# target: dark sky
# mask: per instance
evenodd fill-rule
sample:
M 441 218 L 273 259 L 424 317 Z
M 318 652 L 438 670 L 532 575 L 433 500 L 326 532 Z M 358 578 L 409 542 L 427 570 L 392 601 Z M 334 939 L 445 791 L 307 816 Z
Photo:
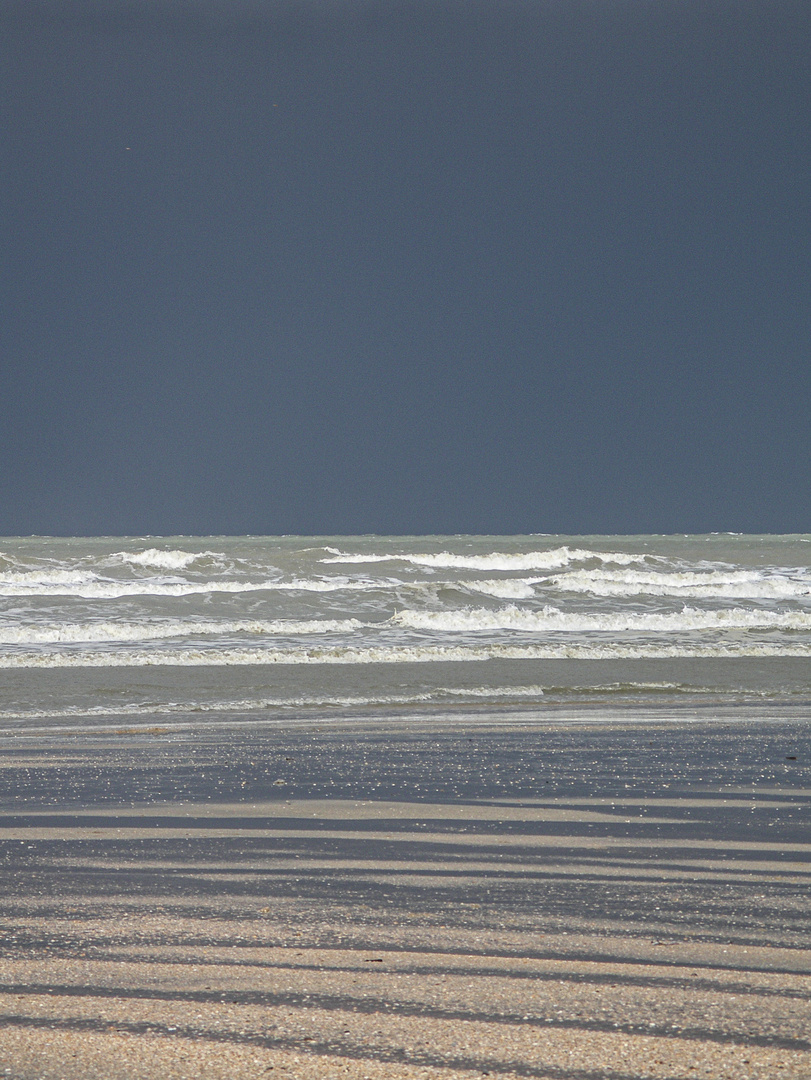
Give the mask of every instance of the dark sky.
M 0 10 L 0 454 L 0 534 L 811 531 L 811 3 L 782 1 L 590 0 L 363 2 L 3 0 Z

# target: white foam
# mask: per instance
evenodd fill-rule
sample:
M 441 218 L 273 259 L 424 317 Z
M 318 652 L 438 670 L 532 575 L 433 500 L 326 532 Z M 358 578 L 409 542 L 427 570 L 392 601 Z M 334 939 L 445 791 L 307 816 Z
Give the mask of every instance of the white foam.
M 65 590 L 69 592 L 78 588 L 83 588 L 94 583 L 96 576 L 89 572 L 73 569 L 58 569 L 45 567 L 32 570 L 14 570 L 0 573 L 0 595 L 26 595 L 38 592 L 59 592 Z
M 342 578 L 243 581 L 217 579 L 194 581 L 161 580 L 148 578 L 127 580 L 106 579 L 77 571 L 27 571 L 29 572 L 0 574 L 0 596 L 62 596 L 89 599 L 117 599 L 130 596 L 155 596 L 176 597 L 222 593 L 233 594 L 268 591 L 310 591 L 314 592 L 351 591 L 365 591 L 383 587 L 380 582 L 358 581 Z
M 666 644 L 645 642 L 631 645 L 612 642 L 601 644 L 540 644 L 516 646 L 495 643 L 477 646 L 399 646 L 360 648 L 336 647 L 284 649 L 252 648 L 197 649 L 193 648 L 136 650 L 14 653 L 0 655 L 0 668 L 126 668 L 159 666 L 186 667 L 278 665 L 356 665 L 405 663 L 472 662 L 494 659 L 573 659 L 584 660 L 761 657 L 811 657 L 811 645 L 790 641 L 776 643 L 755 641 L 706 644 Z
M 227 621 L 181 620 L 157 620 L 148 622 L 100 621 L 54 625 L 0 626 L 0 645 L 50 645 L 84 643 L 122 643 L 179 638 L 215 636 L 220 637 L 235 635 L 275 636 L 282 635 L 294 636 L 331 633 L 351 633 L 366 625 L 356 619 L 321 620 L 249 620 Z
M 172 570 L 183 570 L 199 559 L 206 558 L 218 561 L 225 561 L 225 555 L 208 551 L 200 552 L 190 552 L 179 550 L 150 548 L 140 552 L 116 552 L 110 557 L 135 566 Z
M 392 586 L 398 586 L 402 583 L 397 581 L 362 579 L 352 579 L 345 577 L 325 577 L 323 578 L 295 578 L 288 581 L 280 581 L 274 584 L 274 588 L 279 591 L 299 591 L 322 592 L 349 591 L 367 591 L 385 589 Z
M 334 553 L 332 557 L 319 559 L 321 563 L 338 563 L 353 564 L 374 563 L 392 561 L 396 561 L 402 559 L 408 560 L 407 556 L 376 554 L 356 554 L 342 553 L 337 549 L 328 548 L 324 549 Z
M 439 553 L 377 554 L 358 554 L 340 553 L 321 560 L 325 563 L 370 563 L 388 561 L 402 561 L 418 566 L 496 571 L 554 569 L 576 562 L 597 561 L 622 565 L 643 564 L 648 561 L 648 556 L 617 552 L 603 552 L 562 546 L 551 550 L 522 553 L 504 553 L 494 552 L 483 555 L 461 555 L 446 551 Z
M 726 608 L 705 610 L 687 607 L 675 613 L 637 612 L 590 613 L 567 612 L 548 605 L 538 611 L 519 608 L 511 605 L 499 609 L 471 608 L 454 611 L 422 611 L 406 609 L 396 613 L 391 620 L 395 624 L 412 629 L 446 632 L 469 632 L 503 630 L 514 630 L 533 633 L 554 631 L 575 632 L 670 632 L 727 629 L 772 629 L 811 630 L 811 611 L 776 612 L 760 609 Z
M 533 597 L 535 593 L 532 584 L 538 582 L 538 578 L 524 579 L 506 579 L 474 580 L 447 584 L 502 599 L 525 599 Z
M 534 698 L 544 696 L 545 691 L 543 687 L 535 685 L 535 686 L 504 686 L 488 687 L 438 688 L 436 694 L 443 696 L 460 697 L 469 697 L 487 699 L 498 698 L 523 697 Z
M 550 584 L 561 590 L 605 596 L 681 596 L 698 599 L 703 598 L 800 599 L 811 596 L 811 577 L 802 569 L 766 572 L 722 570 L 698 572 L 686 571 L 667 573 L 634 570 L 618 571 L 595 569 L 590 571 L 584 570 L 573 570 L 550 579 Z
M 528 698 L 535 699 L 544 696 L 544 689 L 539 686 L 506 686 L 502 687 L 436 687 L 429 691 L 398 694 L 354 695 L 331 695 L 323 694 L 236 700 L 169 702 L 144 704 L 140 703 L 102 705 L 54 709 L 0 710 L 0 720 L 68 719 L 81 717 L 110 716 L 134 717 L 160 715 L 209 713 L 258 712 L 274 709 L 309 708 L 316 707 L 343 708 L 376 706 L 383 707 L 435 702 L 445 699 L 498 699 L 503 700 Z

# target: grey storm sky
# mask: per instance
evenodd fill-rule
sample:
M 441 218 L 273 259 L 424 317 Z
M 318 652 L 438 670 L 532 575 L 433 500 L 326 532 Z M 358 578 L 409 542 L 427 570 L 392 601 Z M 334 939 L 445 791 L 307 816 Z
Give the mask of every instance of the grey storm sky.
M 0 275 L 0 534 L 810 531 L 811 499 L 811 4 L 784 0 L 575 0 L 407 2 L 4 0 L 0 13 L 0 182 L 3 248 Z

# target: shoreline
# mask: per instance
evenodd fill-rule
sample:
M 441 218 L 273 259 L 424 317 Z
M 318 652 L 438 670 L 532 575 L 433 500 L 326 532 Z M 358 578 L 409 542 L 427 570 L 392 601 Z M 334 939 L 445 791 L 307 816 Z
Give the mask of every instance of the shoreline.
M 11 725 L 0 716 L 0 749 L 6 740 L 12 744 L 22 739 L 58 740 L 71 737 L 185 733 L 252 729 L 257 733 L 290 729 L 319 731 L 357 728 L 392 733 L 421 726 L 448 732 L 474 727 L 528 727 L 537 728 L 565 726 L 662 726 L 670 728 L 683 724 L 738 724 L 807 723 L 811 717 L 811 700 L 792 698 L 751 699 L 747 698 L 713 700 L 703 693 L 688 699 L 670 700 L 666 703 L 586 701 L 500 702 L 485 701 L 411 702 L 402 704 L 341 706 L 327 710 L 324 706 L 289 707 L 261 710 L 201 708 L 151 709 L 135 712 L 105 708 L 96 715 L 86 711 L 62 719 L 63 723 L 47 724 L 55 716 L 24 715 Z

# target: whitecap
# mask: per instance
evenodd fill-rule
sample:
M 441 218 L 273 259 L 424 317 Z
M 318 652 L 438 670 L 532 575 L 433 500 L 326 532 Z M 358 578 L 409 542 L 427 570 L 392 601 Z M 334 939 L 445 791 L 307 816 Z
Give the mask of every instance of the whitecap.
M 589 570 L 573 570 L 549 579 L 549 584 L 563 591 L 586 593 L 603 596 L 683 596 L 693 598 L 724 598 L 800 599 L 811 595 L 811 579 L 806 571 L 799 568 L 795 570 L 749 571 L 721 570 L 696 572 L 692 571 L 676 571 L 669 573 L 637 570 L 615 571 L 599 569 Z
M 298 579 L 286 581 L 275 579 L 254 581 L 216 578 L 207 580 L 164 580 L 146 577 L 127 580 L 104 578 L 76 571 L 31 571 L 29 572 L 0 574 L 0 596 L 69 596 L 87 599 L 117 599 L 130 596 L 154 596 L 177 597 L 223 593 L 234 594 L 268 591 L 308 591 L 312 592 L 363 591 L 385 587 L 381 582 L 343 578 Z
M 198 559 L 207 558 L 219 561 L 225 558 L 222 554 L 207 551 L 201 552 L 189 552 L 181 550 L 151 548 L 138 552 L 116 552 L 110 557 L 135 566 L 169 570 L 184 570 Z
M 391 622 L 410 629 L 446 632 L 468 632 L 510 630 L 534 633 L 543 632 L 681 632 L 726 629 L 772 629 L 811 630 L 811 611 L 776 612 L 763 609 L 726 608 L 705 610 L 687 607 L 677 612 L 633 612 L 593 613 L 567 612 L 548 605 L 539 610 L 523 609 L 510 605 L 499 609 L 469 608 L 453 611 L 427 611 L 404 609 L 393 615 Z
M 501 599 L 525 599 L 533 597 L 536 593 L 532 586 L 540 579 L 535 578 L 527 579 L 485 579 L 448 583 L 449 587 L 463 588 L 470 591 L 481 593 Z
M 618 552 L 604 552 L 562 546 L 551 550 L 520 553 L 504 553 L 494 552 L 482 555 L 462 555 L 446 551 L 438 553 L 377 554 L 354 554 L 342 553 L 320 560 L 324 563 L 352 563 L 402 561 L 418 566 L 498 571 L 554 569 L 567 565 L 572 562 L 586 562 L 592 560 L 620 565 L 643 564 L 648 561 L 648 556 Z
M 763 657 L 811 657 L 811 645 L 794 642 L 726 642 L 707 644 L 618 643 L 610 642 L 601 644 L 555 643 L 515 646 L 495 643 L 476 646 L 453 646 L 421 645 L 360 648 L 340 647 L 275 649 L 267 648 L 194 648 L 137 650 L 11 653 L 0 656 L 0 668 L 122 668 L 164 666 L 198 667 L 244 665 L 337 665 L 452 662 L 474 662 L 495 659 L 576 659 L 580 660 Z
M 236 621 L 172 620 L 157 620 L 148 622 L 102 621 L 56 625 L 30 625 L 15 627 L 11 625 L 0 626 L 0 645 L 50 645 L 84 643 L 126 643 L 174 638 L 201 637 L 219 637 L 235 635 L 270 636 L 286 635 L 291 636 L 337 633 L 352 633 L 365 625 L 356 618 L 337 620 L 240 620 Z
M 76 569 L 55 569 L 48 566 L 36 569 L 7 571 L 0 574 L 0 595 L 23 595 L 37 591 L 50 592 L 66 589 L 83 588 L 97 581 L 96 575 Z

